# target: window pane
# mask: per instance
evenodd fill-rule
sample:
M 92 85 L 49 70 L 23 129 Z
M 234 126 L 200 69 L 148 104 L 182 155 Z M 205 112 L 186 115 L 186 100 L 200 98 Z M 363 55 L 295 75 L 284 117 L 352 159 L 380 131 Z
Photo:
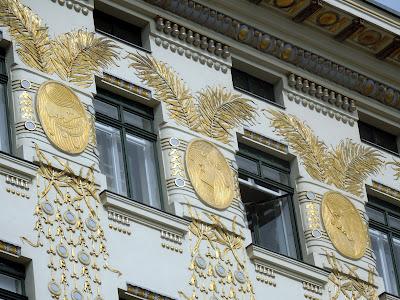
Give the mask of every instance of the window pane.
M 131 195 L 133 199 L 155 207 L 160 208 L 159 189 L 159 184 L 156 171 L 155 156 L 154 146 L 152 142 L 128 134 L 126 138 L 127 142 L 126 146 L 127 154 L 127 161 L 130 172 Z
M 245 73 L 239 70 L 232 68 L 231 70 L 233 83 L 234 87 L 236 87 L 240 88 L 244 90 L 249 90 L 248 79 Z
M 276 252 L 293 257 L 296 257 L 295 237 L 294 236 L 290 212 L 289 200 L 291 200 L 290 196 L 279 198 L 284 192 L 278 190 L 278 192 L 258 189 L 241 184 L 240 188 L 242 200 L 246 208 L 249 225 L 253 235 L 254 242 L 258 245 L 270 250 Z
M 249 91 L 254 94 L 271 101 L 274 101 L 273 85 L 254 77 L 249 77 Z
M 400 218 L 392 216 L 389 216 L 388 220 L 389 222 L 389 226 L 391 226 L 392 227 L 400 230 Z
M 398 278 L 400 275 L 400 238 L 393 238 L 393 246 L 394 256 L 396 259 L 396 266 Z M 398 291 L 397 296 L 400 296 L 400 291 Z
M 119 119 L 118 108 L 114 106 L 99 100 L 95 99 L 94 102 L 95 111 L 104 115 L 118 120 Z
M 239 168 L 247 171 L 258 175 L 259 173 L 258 168 L 258 164 L 257 162 L 244 157 L 238 155 L 237 157 L 236 155 L 236 161 Z
M 9 142 L 8 131 L 7 118 L 6 111 L 7 113 L 6 94 L 6 85 L 4 84 L 0 84 L 0 151 L 9 152 Z
M 148 131 L 152 131 L 152 124 L 151 120 L 147 119 L 133 113 L 126 111 L 124 111 L 124 119 L 125 123 L 141 128 Z
M 21 294 L 22 292 L 22 287 L 21 280 L 8 276 L 4 274 L 0 274 L 0 288 L 16 293 Z
M 266 165 L 262 165 L 261 169 L 263 178 L 264 177 L 273 180 L 280 183 L 288 185 L 289 183 L 289 174 L 286 173 L 281 171 L 274 168 L 272 168 Z
M 366 205 L 366 210 L 367 214 L 371 220 L 373 220 L 379 222 L 383 224 L 386 224 L 385 217 L 384 213 L 371 207 L 367 206 Z
M 97 148 L 100 154 L 99 158 L 101 171 L 106 175 L 108 189 L 116 193 L 127 196 L 127 192 L 125 176 L 125 171 L 122 153 L 121 138 L 119 130 L 103 124 L 96 123 Z
M 374 229 L 370 229 L 369 232 L 370 232 L 372 248 L 374 251 L 376 258 L 378 273 L 383 277 L 385 285 L 386 291 L 393 294 L 397 295 L 398 291 L 397 290 L 395 272 L 391 254 L 388 237 L 385 233 L 379 231 Z

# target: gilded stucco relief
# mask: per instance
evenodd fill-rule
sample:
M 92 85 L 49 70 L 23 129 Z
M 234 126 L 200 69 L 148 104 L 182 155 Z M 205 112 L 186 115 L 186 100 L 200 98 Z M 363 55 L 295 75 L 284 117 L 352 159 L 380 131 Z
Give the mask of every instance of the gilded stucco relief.
M 270 110 L 271 124 L 277 134 L 283 137 L 300 158 L 308 174 L 314 179 L 334 186 L 357 196 L 362 196 L 365 181 L 369 176 L 377 174 L 383 165 L 382 155 L 378 151 L 372 148 L 355 142 L 349 139 L 343 140 L 334 148 L 328 146 L 318 138 L 310 127 L 295 116 L 278 111 Z
M 191 291 L 187 293 L 180 291 L 179 292 L 183 299 L 189 300 L 202 299 L 244 299 L 255 300 L 255 294 L 253 286 L 246 269 L 246 258 L 243 234 L 237 228 L 235 218 L 232 222 L 231 231 L 223 224 L 218 216 L 212 214 L 204 213 L 208 221 L 202 220 L 200 215 L 189 206 L 189 210 L 192 220 L 190 225 L 191 257 L 189 268 L 191 275 L 188 283 L 191 287 Z
M 149 55 L 135 54 L 132 53 L 127 56 L 132 60 L 130 67 L 134 68 L 137 75 L 144 83 L 155 90 L 155 98 L 166 103 L 171 117 L 179 124 L 189 129 L 220 141 L 224 143 L 230 143 L 232 135 L 232 130 L 237 127 L 244 124 L 252 124 L 256 113 L 256 109 L 250 100 L 242 97 L 240 94 L 234 93 L 222 87 L 208 87 L 198 92 L 194 97 L 184 82 L 172 68 L 165 63 L 157 60 Z
M 40 17 L 34 13 L 31 9 L 24 5 L 18 0 L 0 0 L 0 26 L 8 27 L 10 34 L 17 46 L 17 52 L 24 63 L 32 68 L 48 74 L 57 74 L 61 79 L 83 87 L 90 87 L 94 81 L 94 74 L 115 63 L 118 58 L 117 46 L 109 39 L 97 35 L 84 29 L 80 29 L 62 34 L 52 40 L 49 34 L 48 27 L 44 24 Z
M 104 230 L 101 226 L 98 212 L 100 204 L 98 192 L 94 177 L 94 171 L 91 167 L 86 170 L 82 168 L 77 175 L 67 162 L 63 162 L 55 158 L 60 166 L 55 167 L 36 145 L 36 153 L 39 164 L 39 170 L 37 176 L 37 203 L 34 215 L 36 219 L 34 227 L 37 238 L 33 241 L 26 237 L 20 238 L 26 243 L 36 248 L 45 247 L 48 258 L 49 279 L 47 283 L 49 292 L 53 299 L 67 299 L 78 300 L 86 298 L 98 300 L 103 299 L 101 295 L 101 273 L 104 268 L 121 276 L 120 272 L 110 267 L 108 263 L 109 255 L 106 244 Z

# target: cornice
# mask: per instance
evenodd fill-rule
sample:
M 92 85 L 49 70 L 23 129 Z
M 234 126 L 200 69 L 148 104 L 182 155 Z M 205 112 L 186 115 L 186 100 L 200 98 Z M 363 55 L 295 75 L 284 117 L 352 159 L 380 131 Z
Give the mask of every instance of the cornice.
M 222 13 L 211 8 L 192 1 L 164 0 L 145 0 L 145 1 L 196 23 L 226 36 L 238 42 L 249 46 L 285 62 L 315 74 L 323 78 L 334 82 L 349 89 L 357 92 L 362 95 L 373 99 L 391 107 L 400 109 L 400 91 L 396 89 L 337 63 L 324 57 L 271 35 Z
M 93 10 L 93 1 L 91 0 L 51 0 L 51 2 L 57 3 L 61 6 L 65 7 L 71 10 L 73 9 L 75 12 L 80 13 L 80 12 L 84 15 L 86 16 L 90 13 L 88 12 Z

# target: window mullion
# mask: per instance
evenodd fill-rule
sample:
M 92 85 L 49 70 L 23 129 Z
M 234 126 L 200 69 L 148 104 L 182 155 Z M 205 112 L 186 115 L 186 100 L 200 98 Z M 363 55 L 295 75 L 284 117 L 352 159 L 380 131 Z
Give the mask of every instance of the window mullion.
M 393 234 L 390 230 L 388 234 L 390 251 L 391 253 L 391 257 L 393 264 L 395 279 L 397 285 L 397 289 L 400 296 L 400 274 L 398 274 L 399 267 L 398 269 L 397 267 L 400 262 L 396 257 L 394 249 L 394 240 Z
M 129 176 L 131 171 L 128 164 L 127 150 L 126 133 L 124 126 L 122 126 L 121 131 L 121 140 L 123 152 L 123 160 L 125 172 L 125 177 L 127 193 L 128 197 L 132 198 L 132 196 L 133 192 L 131 191 L 130 176 Z

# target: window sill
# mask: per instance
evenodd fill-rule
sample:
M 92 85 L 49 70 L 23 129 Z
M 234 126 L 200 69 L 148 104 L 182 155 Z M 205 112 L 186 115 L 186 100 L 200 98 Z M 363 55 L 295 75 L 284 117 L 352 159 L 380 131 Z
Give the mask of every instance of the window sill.
M 394 151 L 388 149 L 374 143 L 364 139 L 361 139 L 362 142 L 368 145 L 376 148 L 387 153 L 397 157 L 400 157 L 400 154 L 398 152 L 394 152 Z
M 258 262 L 256 263 L 264 264 L 273 269 L 277 273 L 281 274 L 286 277 L 298 279 L 300 281 L 306 280 L 311 280 L 320 285 L 323 286 L 328 282 L 329 272 L 325 270 L 309 264 L 303 262 L 290 257 L 285 256 L 271 251 L 256 245 L 250 244 L 246 249 L 249 256 L 251 260 Z
M 260 100 L 267 103 L 280 108 L 283 109 L 287 109 L 282 104 L 272 101 L 268 99 L 252 93 L 239 87 L 234 86 L 234 89 L 244 94 L 251 96 Z
M 98 29 L 95 30 L 95 32 L 108 37 L 112 39 L 127 45 L 142 51 L 146 52 L 150 54 L 152 53 L 151 50 L 135 44 L 127 41 L 111 34 L 110 34 Z
M 106 190 L 99 194 L 100 196 L 101 202 L 108 212 L 115 212 L 123 215 L 135 222 L 153 228 L 161 230 L 170 230 L 178 235 L 183 236 L 187 233 L 190 222 L 187 220 L 159 209 L 152 207 Z

